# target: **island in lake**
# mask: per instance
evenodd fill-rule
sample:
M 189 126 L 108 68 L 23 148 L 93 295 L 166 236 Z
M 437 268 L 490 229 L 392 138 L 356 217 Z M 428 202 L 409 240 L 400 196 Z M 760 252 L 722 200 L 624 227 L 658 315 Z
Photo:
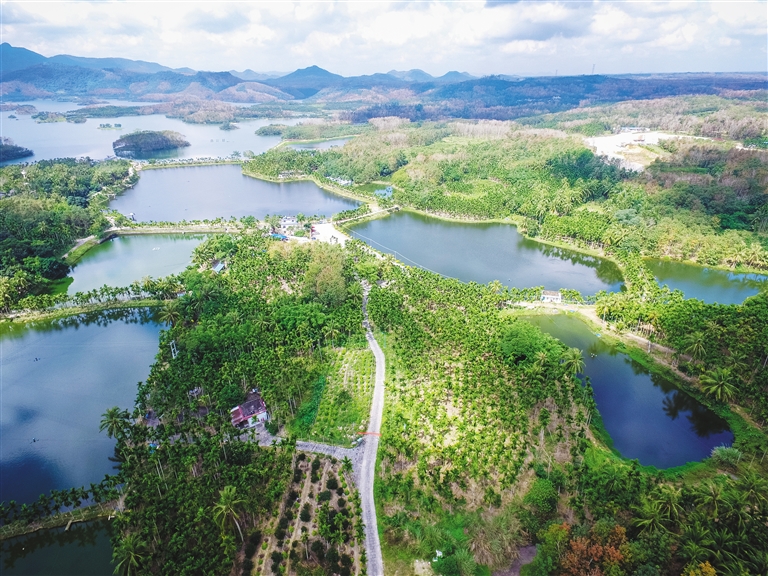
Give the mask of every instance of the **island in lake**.
M 10 138 L 4 138 L 0 137 L 0 162 L 13 160 L 34 155 L 33 151 L 23 147 L 15 145 Z
M 140 131 L 131 133 L 124 136 L 113 142 L 113 149 L 116 155 L 122 157 L 138 157 L 150 153 L 175 149 L 190 146 L 190 142 L 187 141 L 184 136 L 175 131 L 166 130 L 162 131 Z

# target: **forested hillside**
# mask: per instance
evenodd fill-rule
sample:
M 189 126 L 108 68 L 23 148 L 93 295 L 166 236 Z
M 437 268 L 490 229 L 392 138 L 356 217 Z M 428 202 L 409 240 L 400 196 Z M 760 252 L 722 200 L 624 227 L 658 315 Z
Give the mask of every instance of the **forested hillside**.
M 118 193 L 138 180 L 127 161 L 94 162 L 87 158 L 43 161 L 28 165 L 13 165 L 0 168 L 0 239 L 0 309 L 6 311 L 27 294 L 45 290 L 49 282 L 66 276 L 70 267 L 59 258 L 76 240 L 99 232 L 109 225 L 100 208 L 91 204 L 95 193 Z

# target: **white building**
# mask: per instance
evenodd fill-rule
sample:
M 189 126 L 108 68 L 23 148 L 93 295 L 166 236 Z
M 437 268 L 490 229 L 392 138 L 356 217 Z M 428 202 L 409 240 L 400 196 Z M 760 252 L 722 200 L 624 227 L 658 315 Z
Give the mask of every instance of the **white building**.
M 558 291 L 551 291 L 545 290 L 542 292 L 541 301 L 543 302 L 554 303 L 558 303 L 558 304 L 562 302 L 562 294 Z

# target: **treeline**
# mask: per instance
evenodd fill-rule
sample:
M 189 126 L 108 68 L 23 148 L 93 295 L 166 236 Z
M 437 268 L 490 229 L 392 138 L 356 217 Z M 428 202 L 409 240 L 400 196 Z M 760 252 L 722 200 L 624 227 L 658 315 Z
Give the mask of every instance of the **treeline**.
M 13 165 L 0 168 L 0 191 L 4 195 L 0 200 L 0 309 L 8 310 L 27 295 L 46 291 L 51 281 L 65 277 L 70 268 L 60 257 L 77 239 L 100 233 L 110 224 L 98 208 L 90 203 L 97 192 L 116 193 L 132 185 L 138 179 L 127 161 L 113 161 L 95 162 L 87 158 L 48 160 L 26 165 Z
M 293 126 L 289 126 L 281 124 L 272 124 L 260 128 L 256 131 L 256 135 L 263 136 L 280 136 L 282 140 L 313 140 L 339 138 L 349 136 L 355 136 L 368 131 L 374 128 L 369 124 L 337 124 L 319 123 L 305 124 L 301 123 Z

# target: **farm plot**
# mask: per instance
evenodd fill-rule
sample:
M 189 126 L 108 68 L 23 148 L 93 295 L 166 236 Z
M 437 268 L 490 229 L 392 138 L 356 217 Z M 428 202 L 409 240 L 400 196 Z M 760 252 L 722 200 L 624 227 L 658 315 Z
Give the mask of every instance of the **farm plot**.
M 317 416 L 310 432 L 310 438 L 315 441 L 340 445 L 349 445 L 359 438 L 358 433 L 365 430 L 369 414 L 375 374 L 375 360 L 371 351 L 367 348 L 347 349 L 338 353 L 333 362 L 318 410 Z

